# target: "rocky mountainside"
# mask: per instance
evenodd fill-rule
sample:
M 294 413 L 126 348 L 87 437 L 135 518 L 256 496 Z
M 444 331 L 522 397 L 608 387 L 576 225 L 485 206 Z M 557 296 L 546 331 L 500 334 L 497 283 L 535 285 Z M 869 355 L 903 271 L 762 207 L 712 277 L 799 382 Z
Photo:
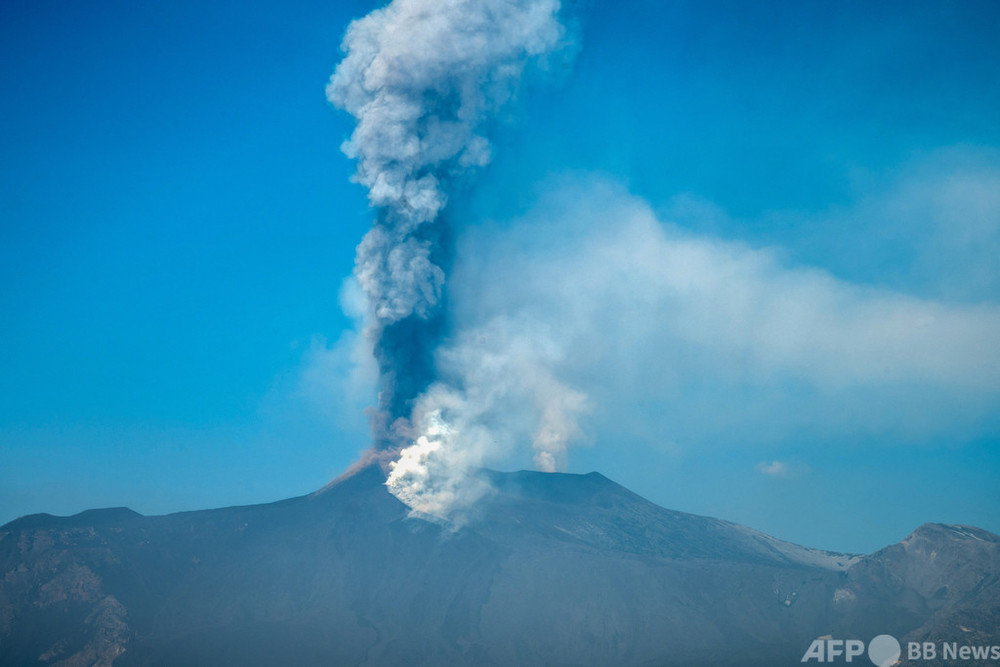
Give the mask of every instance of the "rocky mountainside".
M 728 522 L 661 509 L 598 474 L 487 473 L 496 491 L 459 530 L 408 515 L 407 508 L 386 491 L 379 469 L 367 468 L 312 495 L 271 504 L 146 517 L 126 509 L 96 510 L 65 518 L 34 514 L 0 527 L 0 664 L 125 665 L 766 665 L 797 664 L 813 638 L 826 635 L 867 640 L 881 632 L 904 638 L 1000 643 L 1000 537 L 975 528 L 926 524 L 903 541 L 866 557 L 833 554 L 796 546 Z

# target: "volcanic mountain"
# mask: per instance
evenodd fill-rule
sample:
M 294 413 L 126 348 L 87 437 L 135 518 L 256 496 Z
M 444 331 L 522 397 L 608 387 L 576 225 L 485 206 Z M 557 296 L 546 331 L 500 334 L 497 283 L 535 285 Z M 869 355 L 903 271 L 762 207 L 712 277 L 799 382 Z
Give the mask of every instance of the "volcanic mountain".
M 725 521 L 662 509 L 595 472 L 587 475 L 483 472 L 495 490 L 460 529 L 415 516 L 386 489 L 380 469 L 370 466 L 316 493 L 270 504 L 145 517 L 125 508 L 87 511 L 71 517 L 29 515 L 0 528 L 0 664 L 125 665 L 796 665 L 816 636 L 863 639 L 887 632 L 901 639 L 1000 643 L 1000 536 L 963 526 L 924 525 L 900 543 L 867 556 L 828 553 L 797 546 Z

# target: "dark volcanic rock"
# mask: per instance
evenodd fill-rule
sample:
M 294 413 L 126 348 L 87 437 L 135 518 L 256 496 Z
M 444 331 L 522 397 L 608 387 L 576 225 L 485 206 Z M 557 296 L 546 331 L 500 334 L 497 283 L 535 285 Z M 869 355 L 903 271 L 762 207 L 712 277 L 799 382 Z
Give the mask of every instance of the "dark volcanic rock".
M 710 665 L 797 664 L 813 638 L 823 635 L 867 639 L 884 632 L 916 639 L 955 640 L 974 633 L 977 643 L 998 643 L 998 536 L 974 528 L 926 525 L 902 542 L 866 557 L 831 554 L 792 545 L 729 522 L 663 510 L 597 474 L 487 473 L 496 490 L 459 531 L 408 515 L 407 508 L 386 491 L 380 471 L 370 467 L 310 496 L 264 505 L 148 517 L 123 509 L 89 511 L 66 519 L 37 514 L 0 527 L 0 664 L 131 665 L 422 665 L 468 664 L 481 665 Z

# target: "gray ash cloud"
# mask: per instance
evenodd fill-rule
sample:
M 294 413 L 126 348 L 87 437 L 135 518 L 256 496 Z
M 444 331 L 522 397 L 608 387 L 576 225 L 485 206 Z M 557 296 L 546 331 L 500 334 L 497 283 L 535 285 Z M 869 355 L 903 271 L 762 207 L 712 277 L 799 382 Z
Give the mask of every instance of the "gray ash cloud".
M 558 0 L 397 0 L 350 24 L 341 46 L 345 54 L 327 86 L 327 99 L 356 118 L 357 126 L 341 149 L 357 162 L 356 181 L 367 188 L 371 205 L 377 209 L 376 221 L 357 248 L 355 275 L 369 305 L 367 331 L 380 369 L 379 413 L 373 418 L 376 449 L 397 449 L 407 445 L 406 433 L 415 400 L 435 381 L 434 350 L 447 334 L 446 282 L 452 259 L 452 222 L 446 213 L 450 188 L 460 178 L 489 163 L 492 149 L 483 126 L 514 95 L 525 66 L 560 47 L 564 34 Z

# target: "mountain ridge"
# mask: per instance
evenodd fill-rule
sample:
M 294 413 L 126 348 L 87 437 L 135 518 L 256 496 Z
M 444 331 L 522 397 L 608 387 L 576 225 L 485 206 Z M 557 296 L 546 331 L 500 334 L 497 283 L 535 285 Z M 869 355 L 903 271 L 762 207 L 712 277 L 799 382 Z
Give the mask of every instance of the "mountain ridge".
M 974 527 L 924 524 L 901 542 L 867 555 L 834 554 L 784 542 L 738 524 L 661 508 L 601 475 L 483 471 L 495 488 L 466 526 L 458 529 L 416 517 L 386 489 L 381 470 L 369 466 L 312 494 L 275 502 L 145 517 L 126 508 L 87 511 L 70 517 L 27 515 L 0 528 L 0 663 L 153 665 L 182 664 L 793 664 L 817 635 L 861 636 L 866 633 L 951 638 L 951 632 L 988 639 L 996 635 L 995 611 L 1000 608 L 1000 537 Z

